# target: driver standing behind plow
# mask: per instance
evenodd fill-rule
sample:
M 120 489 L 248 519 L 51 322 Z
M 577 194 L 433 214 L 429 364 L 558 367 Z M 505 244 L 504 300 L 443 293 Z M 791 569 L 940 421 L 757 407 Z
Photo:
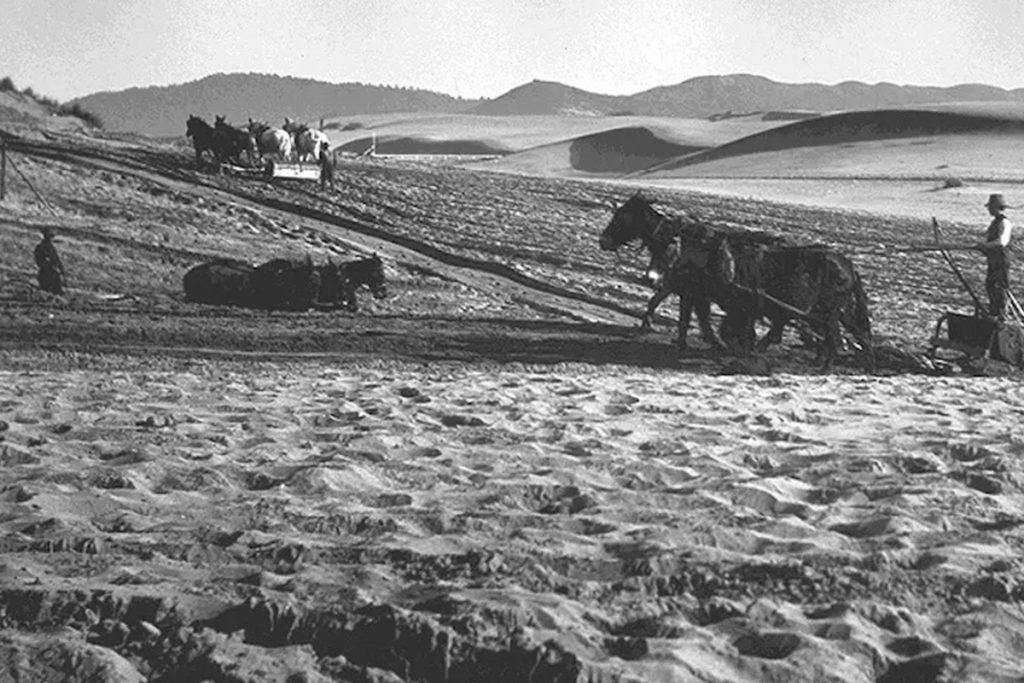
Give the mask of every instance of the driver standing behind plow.
M 1004 210 L 1009 208 L 1002 194 L 991 194 L 985 206 L 993 218 L 986 233 L 985 240 L 974 245 L 978 250 L 985 254 L 987 261 L 987 270 L 985 284 L 989 302 L 989 315 L 999 320 L 1004 319 L 1009 287 L 1009 272 L 1010 262 L 1008 253 L 1011 235 L 1012 226 L 1004 214 Z

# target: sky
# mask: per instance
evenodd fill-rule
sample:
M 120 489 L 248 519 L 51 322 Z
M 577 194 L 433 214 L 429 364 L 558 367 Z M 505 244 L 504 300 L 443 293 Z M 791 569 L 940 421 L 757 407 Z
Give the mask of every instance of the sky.
M 215 0 L 0 0 L 0 78 L 9 75 L 17 86 L 63 101 L 91 93 L 189 82 L 214 73 L 253 72 L 315 79 L 333 83 L 354 82 L 422 88 L 467 98 L 494 97 L 534 79 L 554 81 L 602 94 L 630 94 L 699 76 L 750 73 L 789 83 L 858 81 L 941 86 L 978 82 L 1010 89 L 1024 86 L 1024 3 L 1020 0 Z

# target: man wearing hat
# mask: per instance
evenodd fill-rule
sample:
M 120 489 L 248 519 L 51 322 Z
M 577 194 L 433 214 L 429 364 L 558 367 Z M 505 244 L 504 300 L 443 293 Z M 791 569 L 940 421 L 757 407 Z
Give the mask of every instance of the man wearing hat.
M 986 206 L 993 219 L 988 228 L 984 242 L 977 243 L 976 248 L 986 255 L 987 261 L 986 289 L 989 300 L 989 314 L 998 319 L 1003 320 L 1009 284 L 1009 260 L 1008 251 L 1012 227 L 1004 214 L 1004 210 L 1009 208 L 1002 194 L 991 194 Z
M 40 288 L 53 294 L 62 295 L 65 285 L 65 276 L 62 263 L 53 242 L 53 230 L 47 225 L 43 229 L 43 240 L 35 247 L 34 256 L 38 269 L 38 280 Z

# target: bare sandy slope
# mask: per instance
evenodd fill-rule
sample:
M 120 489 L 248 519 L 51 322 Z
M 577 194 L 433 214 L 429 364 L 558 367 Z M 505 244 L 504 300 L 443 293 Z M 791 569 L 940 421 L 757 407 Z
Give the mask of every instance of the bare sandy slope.
M 597 117 L 543 116 L 509 116 L 503 117 L 456 115 L 438 116 L 382 115 L 374 117 L 358 117 L 329 122 L 332 144 L 347 153 L 363 153 L 375 142 L 378 153 L 384 155 L 457 155 L 495 157 L 479 163 L 480 169 L 540 175 L 581 176 L 615 176 L 644 169 L 678 156 L 710 148 L 752 133 L 781 125 L 781 121 L 765 121 L 759 116 L 729 118 L 720 121 L 630 116 Z
M 571 116 L 506 116 L 407 114 L 384 114 L 351 117 L 324 121 L 333 145 L 343 145 L 355 140 L 369 140 L 371 132 L 379 136 L 416 137 L 432 140 L 470 140 L 491 141 L 513 153 L 619 128 L 648 127 L 661 131 L 669 142 L 688 141 L 695 146 L 707 147 L 724 143 L 772 127 L 782 125 L 780 121 L 766 122 L 757 117 L 743 117 L 714 122 L 697 119 L 625 116 L 603 117 Z
M 700 346 L 678 358 L 667 326 L 640 336 L 631 329 L 649 291 L 635 281 L 646 256 L 600 252 L 596 237 L 633 186 L 370 160 L 343 160 L 335 191 L 201 172 L 184 145 L 87 139 L 43 131 L 15 159 L 51 207 L 18 183 L 0 211 L 0 652 L 13 677 L 23 680 L 296 681 L 1013 681 L 1024 677 L 1020 571 L 1024 397 L 1015 378 L 910 375 L 896 363 L 869 377 L 845 355 L 836 374 L 821 376 L 795 335 L 766 356 L 774 376 L 734 375 Z M 920 352 L 940 311 L 966 308 L 966 297 L 929 255 L 884 252 L 878 245 L 916 241 L 915 220 L 646 188 L 662 210 L 834 244 L 855 259 L 870 295 L 876 334 L 890 346 Z M 214 256 L 352 258 L 376 251 L 384 257 L 391 292 L 383 301 L 360 294 L 360 313 L 248 311 L 183 302 L 180 278 L 193 264 Z M 55 226 L 73 290 L 52 298 L 34 288 L 31 251 L 42 225 Z M 968 225 L 951 225 L 950 237 L 967 238 Z
M 1024 178 L 1018 159 L 1024 156 L 1024 112 L 1019 105 L 1003 103 L 962 103 L 827 116 L 800 122 L 766 121 L 755 115 L 715 121 L 634 117 L 438 117 L 390 115 L 338 121 L 338 125 L 358 123 L 366 129 L 330 133 L 339 144 L 354 140 L 367 143 L 370 129 L 411 155 L 440 150 L 446 145 L 480 145 L 479 154 L 488 149 L 499 158 L 466 163 L 475 169 L 555 177 L 618 179 L 634 186 L 686 189 L 723 195 L 912 217 L 927 222 L 932 215 L 948 221 L 984 223 L 985 215 L 981 207 L 990 192 L 1011 195 Z
M 491 161 L 475 163 L 476 168 L 562 177 L 615 177 L 631 186 L 688 189 L 720 195 L 913 217 L 926 222 L 934 215 L 946 221 L 985 223 L 983 205 L 989 193 L 1002 192 L 1015 203 L 1015 189 L 1024 179 L 1019 159 L 1024 157 L 1024 109 L 1018 105 L 1002 103 L 968 103 L 825 116 L 748 132 L 749 118 L 700 123 L 692 128 L 688 139 L 656 126 L 648 126 L 643 138 L 620 129 L 545 145 Z M 728 139 L 696 134 L 698 130 L 723 132 Z M 688 152 L 676 153 L 672 145 L 694 145 Z M 720 127 L 735 123 L 739 128 Z

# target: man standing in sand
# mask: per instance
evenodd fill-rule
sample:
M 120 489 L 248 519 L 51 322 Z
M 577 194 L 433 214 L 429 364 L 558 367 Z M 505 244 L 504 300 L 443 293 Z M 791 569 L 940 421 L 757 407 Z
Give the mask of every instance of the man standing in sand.
M 321 144 L 319 157 L 320 169 L 320 186 L 321 190 L 325 189 L 329 185 L 331 190 L 334 191 L 334 162 L 329 149 L 329 144 Z
M 985 284 L 989 302 L 989 314 L 1000 320 L 1004 318 L 1009 282 L 1009 259 L 1008 250 L 1010 241 L 1012 226 L 1003 213 L 1008 207 L 1002 194 L 991 194 L 986 206 L 993 219 L 988 228 L 984 241 L 977 244 L 976 248 L 987 256 L 987 272 Z
M 53 242 L 53 230 L 48 226 L 43 228 L 43 240 L 35 247 L 34 256 L 38 269 L 38 280 L 40 288 L 50 293 L 58 295 L 62 294 L 65 286 L 65 275 L 62 263 Z

